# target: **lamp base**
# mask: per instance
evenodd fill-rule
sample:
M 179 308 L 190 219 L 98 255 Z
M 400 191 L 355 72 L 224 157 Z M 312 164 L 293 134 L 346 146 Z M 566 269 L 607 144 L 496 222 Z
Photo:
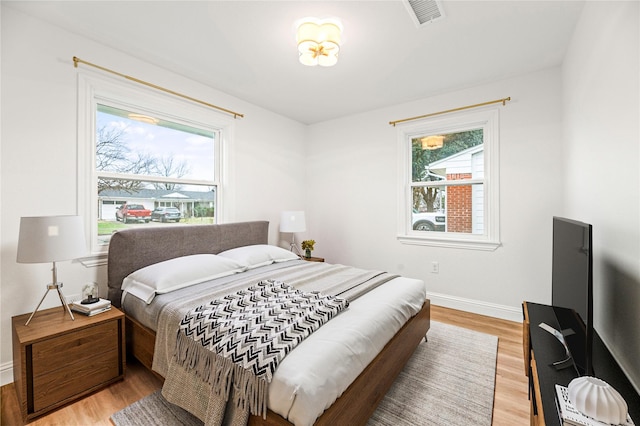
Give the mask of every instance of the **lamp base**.
M 300 252 L 295 243 L 292 243 L 290 247 L 290 251 L 295 252 L 299 257 L 303 257 L 302 256 Z
M 64 295 L 61 290 L 63 283 L 59 282 L 60 283 L 51 283 L 47 285 L 47 288 L 42 298 L 37 306 L 26 322 L 25 326 L 29 325 L 31 320 L 38 310 L 50 290 L 56 290 L 63 306 L 63 310 L 67 309 L 66 310 L 69 314 L 72 320 L 76 320 L 75 319 L 68 304 Z
M 292 241 L 290 245 L 290 250 L 291 252 L 295 252 L 299 257 L 303 257 L 302 256 L 295 242 L 295 233 L 292 237 Z

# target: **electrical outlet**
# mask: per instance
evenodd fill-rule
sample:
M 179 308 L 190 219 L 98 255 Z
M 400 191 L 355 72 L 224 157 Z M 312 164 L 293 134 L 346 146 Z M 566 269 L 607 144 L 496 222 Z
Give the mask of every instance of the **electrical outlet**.
M 431 265 L 431 273 L 438 274 L 439 272 L 439 262 L 435 261 L 433 261 Z

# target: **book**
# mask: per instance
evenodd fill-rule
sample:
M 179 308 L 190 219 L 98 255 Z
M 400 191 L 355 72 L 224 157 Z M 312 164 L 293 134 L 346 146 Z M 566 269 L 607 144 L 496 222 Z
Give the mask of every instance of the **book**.
M 605 423 L 592 418 L 585 415 L 576 409 L 571 402 L 568 395 L 568 389 L 567 387 L 556 384 L 556 401 L 559 417 L 563 425 L 580 426 L 612 426 L 608 423 Z M 634 426 L 634 422 L 627 412 L 627 421 L 618 426 Z
M 98 301 L 90 304 L 82 304 L 81 301 L 76 301 L 71 303 L 71 309 L 76 312 L 88 314 L 98 311 L 102 312 L 104 308 L 111 308 L 111 301 L 106 299 L 99 299 Z
M 79 313 L 86 316 L 92 316 L 111 310 L 111 305 L 98 309 L 90 311 L 85 311 L 77 310 L 72 307 L 71 308 L 72 311 Z

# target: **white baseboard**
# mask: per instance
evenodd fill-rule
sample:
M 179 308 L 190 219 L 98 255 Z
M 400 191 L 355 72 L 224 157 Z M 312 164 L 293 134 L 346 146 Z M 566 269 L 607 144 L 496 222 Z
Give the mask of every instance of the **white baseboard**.
M 5 385 L 13 382 L 13 363 L 11 362 L 6 362 L 1 365 L 0 366 L 0 386 L 4 386 Z
M 522 322 L 522 311 L 520 307 L 514 307 L 484 302 L 471 299 L 461 298 L 443 294 L 427 292 L 427 298 L 430 299 L 431 304 L 445 307 L 474 313 L 498 318 L 518 322 Z

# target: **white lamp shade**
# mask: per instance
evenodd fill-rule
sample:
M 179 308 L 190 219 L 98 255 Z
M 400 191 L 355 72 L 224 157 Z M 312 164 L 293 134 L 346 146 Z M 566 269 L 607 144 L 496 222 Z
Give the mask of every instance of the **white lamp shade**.
M 283 211 L 281 215 L 280 228 L 280 232 L 292 233 L 297 232 L 302 232 L 306 231 L 305 211 Z
M 17 263 L 44 263 L 75 259 L 88 254 L 82 217 L 78 216 L 44 216 L 42 217 L 22 217 L 20 223 L 19 237 L 17 255 Z

